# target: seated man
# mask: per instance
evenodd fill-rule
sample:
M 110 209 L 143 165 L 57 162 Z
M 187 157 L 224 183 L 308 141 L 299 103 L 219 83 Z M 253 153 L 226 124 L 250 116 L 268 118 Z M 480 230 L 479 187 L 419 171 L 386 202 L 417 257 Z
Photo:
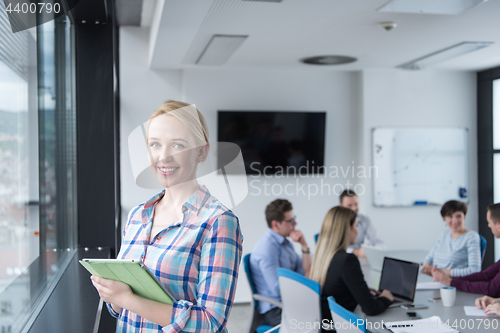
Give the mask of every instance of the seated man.
M 453 286 L 460 290 L 473 293 L 484 294 L 493 297 L 500 297 L 500 261 L 498 261 L 488 268 L 480 272 L 460 277 L 450 277 L 442 270 L 434 267 L 432 270 L 432 275 L 435 281 L 438 281 L 448 286 Z M 500 238 L 500 203 L 489 205 L 486 218 L 488 222 L 489 227 L 496 238 Z M 481 301 L 477 301 L 476 305 L 481 304 L 481 306 L 489 306 L 488 298 Z
M 310 252 L 307 244 L 301 231 L 295 229 L 296 222 L 291 203 L 287 200 L 277 199 L 269 204 L 266 208 L 265 214 L 267 223 L 269 228 L 264 237 L 259 240 L 252 251 L 250 259 L 250 264 L 255 285 L 258 294 L 281 301 L 278 282 L 277 269 L 281 267 L 297 272 L 303 275 L 308 276 L 312 262 Z M 278 325 L 281 321 L 281 309 L 266 302 L 259 302 L 259 306 L 258 311 L 264 315 L 264 324 L 271 326 Z M 302 248 L 302 258 L 296 253 L 292 244 L 286 237 L 290 237 L 292 241 L 300 243 Z
M 382 245 L 383 241 L 377 237 L 377 233 L 376 230 L 368 217 L 364 215 L 358 213 L 358 203 L 357 196 L 355 192 L 347 189 L 342 192 L 340 196 L 340 201 L 339 206 L 345 207 L 350 209 L 354 211 L 357 215 L 357 219 L 358 223 L 357 225 L 358 233 L 355 244 L 349 246 L 347 252 L 352 253 L 359 257 L 365 257 L 364 249 L 360 248 L 366 237 L 371 245 Z

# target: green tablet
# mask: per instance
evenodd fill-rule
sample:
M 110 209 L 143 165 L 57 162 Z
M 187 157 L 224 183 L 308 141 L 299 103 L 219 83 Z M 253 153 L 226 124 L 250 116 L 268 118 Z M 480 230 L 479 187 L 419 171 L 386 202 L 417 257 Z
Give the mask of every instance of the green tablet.
M 106 259 L 88 259 L 86 258 L 79 261 L 82 266 L 83 266 L 93 275 L 112 280 L 123 282 L 130 286 L 134 294 L 152 300 L 167 304 L 173 304 L 174 299 L 164 287 L 160 284 L 158 280 L 140 260 Z

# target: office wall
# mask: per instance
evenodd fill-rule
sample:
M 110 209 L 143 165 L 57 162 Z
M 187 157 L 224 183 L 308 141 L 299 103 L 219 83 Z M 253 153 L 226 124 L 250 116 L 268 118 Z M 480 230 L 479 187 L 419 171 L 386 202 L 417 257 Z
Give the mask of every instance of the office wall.
M 430 249 L 444 226 L 440 219 L 438 207 L 392 208 L 374 208 L 371 203 L 371 178 L 358 178 L 352 175 L 352 168 L 364 168 L 369 176 L 371 160 L 370 153 L 370 131 L 375 126 L 460 126 L 469 127 L 470 163 L 469 168 L 471 205 L 466 226 L 477 231 L 477 195 L 475 77 L 473 73 L 436 72 L 432 71 L 410 72 L 391 70 L 369 70 L 362 72 L 331 71 L 317 68 L 288 69 L 268 68 L 191 68 L 183 70 L 153 71 L 146 68 L 147 29 L 121 27 L 120 42 L 121 97 L 122 202 L 125 218 L 129 209 L 153 195 L 156 191 L 139 189 L 134 183 L 129 159 L 127 138 L 130 131 L 148 118 L 149 114 L 167 98 L 179 99 L 195 104 L 206 117 L 212 141 L 217 139 L 217 110 L 306 110 L 327 112 L 327 127 L 325 157 L 325 165 L 338 173 L 328 172 L 326 176 L 311 178 L 248 178 L 248 195 L 244 201 L 233 209 L 240 219 L 244 240 L 244 254 L 249 253 L 265 231 L 264 209 L 269 202 L 279 197 L 286 197 L 293 203 L 298 222 L 297 228 L 302 229 L 310 246 L 314 250 L 313 235 L 318 232 L 325 212 L 338 202 L 337 194 L 347 182 L 366 193 L 360 196 L 361 212 L 370 216 L 377 227 L 381 237 L 391 249 L 412 248 Z M 250 301 L 250 296 L 245 274 L 241 271 L 235 302 Z M 290 195 L 278 194 L 287 184 Z
M 201 110 L 206 118 L 212 138 L 216 140 L 217 110 L 268 110 L 327 111 L 327 127 L 325 153 L 325 166 L 351 167 L 357 152 L 357 145 L 351 145 L 352 140 L 356 138 L 358 124 L 355 120 L 359 112 L 360 101 L 357 97 L 361 82 L 359 73 L 338 72 L 334 73 L 314 70 L 280 70 L 269 68 L 255 68 L 251 69 L 189 69 L 184 72 L 184 81 L 186 101 L 193 103 Z M 325 212 L 338 202 L 338 197 L 347 181 L 352 181 L 352 175 L 345 178 L 341 175 L 337 177 L 278 178 L 248 177 L 249 191 L 247 198 L 233 210 L 240 219 L 241 227 L 244 237 L 244 253 L 250 253 L 256 242 L 268 230 L 264 217 L 264 210 L 267 204 L 277 198 L 286 198 L 292 202 L 298 223 L 297 228 L 303 231 L 310 246 L 314 248 L 314 235 L 319 231 Z M 237 290 L 236 301 L 249 300 L 249 293 L 246 278 L 243 273 Z M 284 187 L 289 184 L 287 191 L 290 195 L 286 195 Z
M 121 152 L 120 156 L 121 170 L 122 216 L 122 225 L 124 225 L 128 212 L 136 205 L 147 200 L 159 191 L 143 189 L 136 185 L 133 176 L 128 146 L 128 137 L 135 128 L 147 120 L 155 109 L 168 99 L 182 99 L 182 72 L 178 70 L 151 70 L 147 67 L 149 47 L 149 28 L 120 27 L 120 120 Z
M 465 127 L 469 129 L 469 162 L 468 166 L 469 184 L 469 207 L 465 227 L 478 231 L 477 210 L 477 159 L 476 98 L 476 74 L 471 72 L 456 72 L 427 70 L 417 71 L 385 70 L 365 70 L 363 74 L 363 161 L 371 161 L 371 128 L 378 127 Z M 430 249 L 439 235 L 446 227 L 440 215 L 440 206 L 424 206 L 404 208 L 377 208 L 372 205 L 372 183 L 365 179 L 367 193 L 360 198 L 362 210 L 375 222 L 382 237 L 390 248 L 413 248 Z M 485 223 L 483 219 L 480 223 Z

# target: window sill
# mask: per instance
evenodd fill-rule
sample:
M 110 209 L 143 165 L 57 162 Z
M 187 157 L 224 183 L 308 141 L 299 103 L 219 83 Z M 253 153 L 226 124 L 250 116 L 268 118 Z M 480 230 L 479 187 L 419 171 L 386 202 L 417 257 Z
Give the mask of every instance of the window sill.
M 108 314 L 105 306 L 100 306 L 100 297 L 90 281 L 90 273 L 81 266 L 78 261 L 83 258 L 109 258 L 109 248 L 102 248 L 101 250 L 95 249 L 91 249 L 87 250 L 79 249 L 77 254 L 71 261 L 35 320 L 27 332 L 30 333 L 66 333 L 70 331 L 74 333 L 107 332 L 114 332 L 116 321 Z

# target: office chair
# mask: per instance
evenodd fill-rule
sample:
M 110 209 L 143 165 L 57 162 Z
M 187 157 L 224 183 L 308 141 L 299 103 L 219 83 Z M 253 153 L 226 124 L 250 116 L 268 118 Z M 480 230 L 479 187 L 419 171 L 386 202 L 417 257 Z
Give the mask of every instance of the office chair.
M 281 297 L 283 306 L 282 313 L 281 324 L 275 327 L 280 327 L 280 333 L 311 332 L 309 333 L 321 332 L 322 317 L 321 308 L 321 301 L 320 286 L 318 282 L 309 279 L 297 273 L 287 269 L 282 268 L 278 268 L 278 275 Z
M 487 242 L 484 236 L 480 235 L 479 234 L 480 239 L 480 243 L 481 259 L 481 263 L 483 262 L 485 255 L 486 248 L 487 246 Z
M 259 313 L 258 308 L 258 301 L 264 301 L 272 304 L 277 306 L 281 308 L 282 304 L 274 299 L 273 299 L 257 294 L 251 271 L 250 261 L 250 257 L 251 253 L 244 256 L 243 261 L 244 268 L 249 282 L 252 294 L 253 302 L 253 306 L 251 306 L 251 311 L 250 320 L 248 324 L 246 332 L 249 333 L 263 333 L 269 331 L 269 333 L 273 332 L 274 333 L 278 332 L 278 329 L 272 331 L 273 327 L 267 325 L 263 325 L 263 315 Z
M 337 333 L 350 333 L 352 332 L 367 333 L 365 320 L 350 311 L 339 305 L 332 296 L 327 298 L 329 306 L 331 312 L 332 318 L 335 324 L 335 328 Z

